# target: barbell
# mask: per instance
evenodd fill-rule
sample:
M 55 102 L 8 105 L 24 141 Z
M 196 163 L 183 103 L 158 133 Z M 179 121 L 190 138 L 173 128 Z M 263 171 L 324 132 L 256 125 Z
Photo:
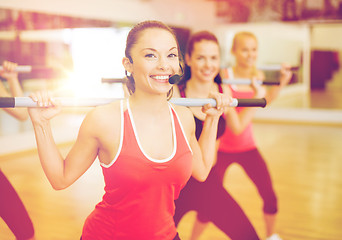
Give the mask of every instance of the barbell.
M 15 69 L 16 72 L 25 73 L 31 72 L 32 70 L 32 66 L 26 65 L 18 65 Z M 0 66 L 0 71 L 3 71 L 3 66 Z
M 222 79 L 222 83 L 224 84 L 235 85 L 250 85 L 252 82 L 252 80 L 247 78 L 238 78 L 236 79 Z M 104 83 L 126 83 L 128 79 L 124 78 L 102 78 L 101 82 Z M 257 80 L 257 83 L 265 85 L 279 85 L 280 83 L 279 81 L 259 80 Z
M 40 66 L 23 65 L 19 65 L 16 67 L 16 71 L 19 72 L 31 72 L 32 70 L 46 68 L 48 67 Z M 282 67 L 280 64 L 271 64 L 267 65 L 263 65 L 256 67 L 260 70 L 267 71 L 280 71 Z M 293 66 L 289 68 L 291 69 L 289 70 L 293 71 L 297 71 L 299 68 L 299 66 Z M 3 70 L 3 66 L 0 66 L 0 71 Z
M 282 67 L 281 64 L 269 64 L 265 65 L 261 65 L 256 68 L 263 71 L 280 71 Z M 300 67 L 298 66 L 291 66 L 290 69 L 292 71 L 298 71 Z
M 124 99 L 125 98 L 82 98 L 60 97 L 55 97 L 54 99 L 60 102 L 61 106 L 66 107 L 93 107 L 108 104 L 112 102 Z M 45 107 L 39 105 L 29 97 L 0 97 L 0 108 L 40 107 Z M 214 107 L 216 106 L 216 100 L 212 98 L 172 98 L 169 102 L 179 105 L 189 107 L 200 107 L 205 105 L 209 103 Z M 265 98 L 239 99 L 234 98 L 229 107 L 265 107 L 267 103 Z
M 252 79 L 244 78 L 240 78 L 236 79 L 222 79 L 222 83 L 232 85 L 250 85 L 252 83 Z M 280 85 L 280 82 L 278 81 L 260 80 L 257 80 L 257 83 L 261 85 Z

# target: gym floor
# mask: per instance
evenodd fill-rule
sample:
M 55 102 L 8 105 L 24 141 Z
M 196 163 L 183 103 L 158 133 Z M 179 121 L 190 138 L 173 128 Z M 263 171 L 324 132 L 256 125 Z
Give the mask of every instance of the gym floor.
M 278 123 L 255 121 L 254 130 L 257 143 L 268 164 L 279 200 L 279 214 L 276 228 L 280 236 L 285 240 L 337 240 L 342 239 L 342 187 L 342 179 L 339 175 L 342 171 L 342 129 L 341 125 Z M 100 166 L 97 162 L 77 181 L 67 189 L 59 191 L 53 190 L 46 178 L 41 168 L 36 150 L 30 149 L 9 154 L 0 154 L 0 165 L 2 170 L 9 179 L 21 197 L 34 223 L 37 240 L 64 240 L 79 239 L 84 221 L 97 202 L 101 200 L 104 185 Z M 225 186 L 242 207 L 256 229 L 259 235 L 263 240 L 265 235 L 263 218 L 261 210 L 262 202 L 254 186 L 239 166 L 233 164 L 226 174 L 224 181 Z M 179 234 L 183 240 L 189 239 L 192 224 L 195 218 L 195 212 L 190 212 L 184 217 L 179 226 Z M 222 240 L 229 239 L 213 225 L 209 224 L 200 240 Z M 15 239 L 4 222 L 0 219 L 0 240 Z M 65 142 L 59 145 L 64 156 L 70 149 L 72 142 Z M 313 93 L 317 103 L 322 104 L 317 95 L 322 93 Z M 336 94 L 337 99 L 336 104 L 341 104 L 341 94 Z M 330 101 L 331 95 L 319 98 Z
M 254 129 L 257 142 L 268 163 L 279 200 L 279 214 L 277 226 L 278 232 L 285 240 L 335 240 L 342 239 L 342 230 L 341 226 L 342 218 L 342 179 L 340 175 L 342 168 L 342 151 L 341 147 L 342 137 L 342 128 L 338 126 L 322 126 L 287 124 L 256 123 Z M 56 191 L 52 189 L 42 171 L 36 151 L 32 150 L 0 157 L 1 168 L 8 177 L 18 192 L 27 208 L 35 226 L 37 240 L 63 240 L 78 239 L 81 234 L 82 225 L 86 217 L 92 210 L 103 194 L 103 182 L 100 168 L 97 161 L 80 179 L 67 189 L 60 191 Z M 262 203 L 254 186 L 238 166 L 232 165 L 225 177 L 225 186 L 240 204 L 250 218 L 260 236 L 264 236 L 264 225 L 261 211 Z M 194 220 L 195 213 L 191 212 L 183 218 L 179 228 L 180 235 L 184 240 L 188 239 L 191 227 Z M 201 239 L 206 240 L 220 240 L 229 239 L 213 225 L 209 225 Z M 0 222 L 0 239 L 14 239 L 4 222 Z M 62 153 L 66 154 L 71 145 L 65 144 L 60 146 Z

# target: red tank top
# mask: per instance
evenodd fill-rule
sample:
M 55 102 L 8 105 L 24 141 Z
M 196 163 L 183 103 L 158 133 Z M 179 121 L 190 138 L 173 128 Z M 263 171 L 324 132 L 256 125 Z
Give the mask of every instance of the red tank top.
M 156 160 L 146 155 L 142 149 L 136 134 L 135 126 L 127 100 L 127 111 L 121 113 L 121 138 L 119 151 L 113 160 L 108 166 L 101 163 L 105 182 L 105 193 L 101 202 L 96 205 L 95 209 L 87 219 L 84 226 L 82 236 L 83 240 L 161 240 L 173 239 L 177 233 L 173 218 L 175 209 L 174 200 L 178 198 L 180 191 L 185 185 L 191 175 L 192 169 L 192 152 L 188 143 L 177 115 L 170 104 L 170 112 L 172 123 L 174 144 L 174 148 L 173 152 L 169 158 L 161 160 Z
M 226 152 L 241 152 L 251 150 L 256 148 L 255 140 L 254 140 L 252 127 L 252 123 L 249 123 L 245 129 L 240 135 L 236 135 L 227 127 L 223 135 L 220 139 L 219 151 Z M 230 87 L 232 92 L 232 98 L 252 98 L 254 95 L 253 91 L 237 91 L 233 89 L 235 88 Z M 224 70 L 224 78 L 229 79 L 234 79 L 233 72 L 231 68 Z M 236 107 L 235 109 L 238 113 L 243 110 L 243 107 Z

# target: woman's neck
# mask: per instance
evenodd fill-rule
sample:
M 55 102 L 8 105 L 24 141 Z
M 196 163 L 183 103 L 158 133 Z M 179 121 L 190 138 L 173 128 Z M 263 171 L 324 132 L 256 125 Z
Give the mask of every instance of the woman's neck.
M 249 78 L 255 75 L 255 68 L 253 65 L 252 67 L 248 66 L 235 65 L 233 68 L 234 76 L 237 78 Z
M 141 109 L 146 112 L 154 113 L 159 112 L 159 111 L 167 106 L 167 98 L 166 96 L 161 94 L 161 95 L 156 94 L 154 95 L 136 91 L 136 92 L 129 97 L 129 101 L 131 108 L 140 109 Z
M 186 89 L 187 97 L 194 98 L 207 98 L 210 92 L 214 90 L 215 85 L 214 81 L 208 82 L 202 82 L 193 78 L 190 78 L 187 82 Z

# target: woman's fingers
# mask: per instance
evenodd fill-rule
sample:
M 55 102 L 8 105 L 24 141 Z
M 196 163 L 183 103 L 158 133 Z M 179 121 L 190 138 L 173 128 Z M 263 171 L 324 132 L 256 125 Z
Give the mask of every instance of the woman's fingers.
M 261 80 L 255 77 L 254 76 L 251 80 L 252 84 L 251 82 L 251 86 L 253 89 L 255 94 L 254 95 L 255 98 L 260 98 L 265 97 L 266 91 L 265 87 L 257 81 Z
M 31 97 L 33 101 L 37 102 L 38 106 L 43 107 L 51 107 L 57 105 L 58 105 L 58 101 L 57 103 L 53 98 L 52 93 L 49 91 L 38 91 L 40 92 L 31 93 L 30 97 Z
M 31 93 L 29 96 L 33 101 L 37 102 L 38 100 L 38 99 L 35 93 Z
M 292 77 L 292 73 L 293 74 L 291 70 L 291 66 L 289 64 L 285 63 L 284 63 L 280 66 L 282 66 L 280 72 L 281 73 L 280 80 L 280 85 L 283 86 L 287 85 L 290 81 Z
M 2 69 L 0 72 L 0 75 L 4 78 L 8 80 L 14 79 L 15 78 L 16 80 L 18 72 L 17 74 L 16 70 L 17 64 L 12 62 L 6 61 L 4 61 L 2 65 L 3 68 Z
M 43 96 L 42 101 L 42 106 L 46 107 L 50 106 L 50 101 L 48 92 L 44 91 L 43 93 L 42 91 L 42 98 Z
M 215 100 L 216 98 L 216 109 L 221 110 L 223 107 L 223 103 L 222 96 L 220 95 L 216 95 Z
M 203 106 L 202 111 L 205 113 L 212 115 L 221 115 L 223 112 L 225 108 L 229 107 L 233 100 L 231 97 L 221 93 L 210 93 L 209 96 L 210 98 L 214 98 L 216 101 L 216 105 L 214 108 L 211 104 L 207 104 Z
M 259 85 L 262 85 L 260 84 L 258 84 L 257 79 L 256 77 L 252 77 L 251 80 L 251 86 L 254 90 L 255 91 L 258 89 Z
M 207 113 L 207 111 L 211 108 L 212 108 L 211 104 L 209 103 L 207 104 L 202 107 L 202 111 L 205 113 Z
M 36 123 L 40 123 L 46 121 L 48 121 L 58 114 L 61 110 L 61 104 L 57 101 L 55 101 L 53 97 L 51 92 L 47 91 L 38 91 L 40 92 L 35 92 L 30 94 L 31 99 L 35 102 L 36 102 L 39 107 L 40 108 L 28 108 L 28 109 L 32 122 Z
M 230 106 L 231 103 L 232 105 L 233 99 L 231 96 L 227 96 L 225 97 L 224 98 L 224 108 L 226 108 Z

